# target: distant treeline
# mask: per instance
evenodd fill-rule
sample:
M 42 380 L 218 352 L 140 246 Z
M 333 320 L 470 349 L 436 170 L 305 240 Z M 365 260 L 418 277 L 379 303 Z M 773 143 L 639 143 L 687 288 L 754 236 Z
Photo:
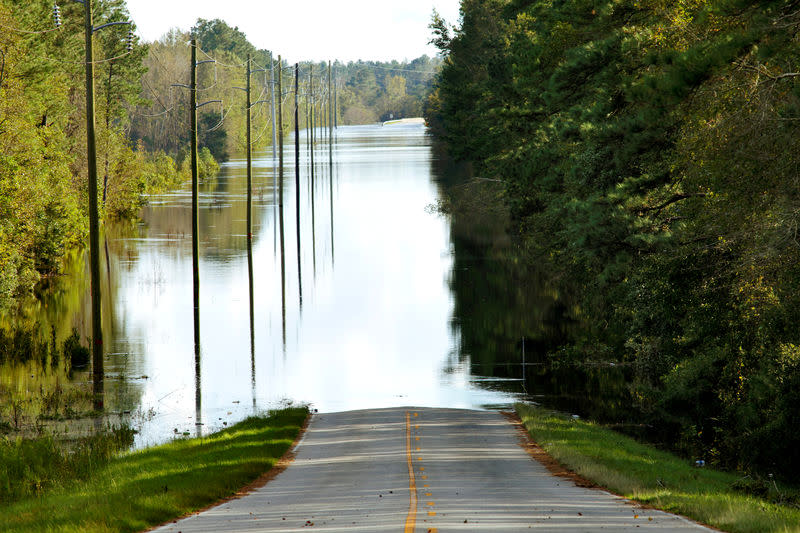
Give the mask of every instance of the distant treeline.
M 454 29 L 436 15 L 433 20 L 434 40 L 445 58 L 442 73 L 426 105 L 429 124 L 455 156 L 473 161 L 479 177 L 502 181 L 514 232 L 521 239 L 528 264 L 541 266 L 549 274 L 555 296 L 564 302 L 563 319 L 584 326 L 548 352 L 554 362 L 624 363 L 634 369 L 629 391 L 636 407 L 627 421 L 651 426 L 658 439 L 692 456 L 728 467 L 794 476 L 800 469 L 800 279 L 800 46 L 800 11 L 795 3 L 780 1 L 712 0 L 671 2 L 631 0 L 612 1 L 462 0 L 460 26 Z M 535 342 L 538 333 L 533 326 L 520 334 Z
M 409 62 L 367 62 L 361 61 L 344 64 L 335 63 L 336 77 L 342 87 L 338 90 L 340 113 L 344 124 L 363 124 L 400 118 L 421 117 L 423 104 L 432 87 L 435 76 L 441 67 L 441 60 L 424 55 Z
M 189 94 L 185 88 L 173 86 L 179 83 L 187 84 L 190 76 L 190 48 L 186 45 L 193 34 L 198 41 L 198 60 L 213 58 L 218 62 L 198 66 L 199 101 L 222 100 L 222 104 L 211 104 L 199 110 L 199 144 L 208 148 L 217 160 L 224 161 L 232 154 L 244 151 L 246 134 L 245 96 L 237 87 L 246 87 L 246 60 L 249 53 L 252 59 L 252 69 L 260 71 L 251 76 L 251 101 L 266 100 L 265 104 L 252 108 L 254 147 L 270 145 L 273 137 L 270 111 L 272 75 L 269 71 L 274 60 L 276 77 L 278 53 L 256 48 L 239 29 L 219 19 L 209 20 L 200 19 L 188 32 L 174 30 L 150 45 L 142 63 L 146 69 L 142 77 L 141 95 L 129 108 L 131 119 L 131 138 L 142 141 L 149 150 L 164 150 L 182 160 L 189 141 L 186 119 L 188 112 Z M 439 59 L 423 56 L 410 62 L 333 62 L 332 80 L 336 87 L 336 118 L 338 124 L 364 124 L 395 118 L 421 116 L 423 103 L 441 64 Z M 315 104 L 328 101 L 328 63 L 301 62 L 300 66 L 301 104 L 301 127 L 307 127 L 305 109 L 312 86 Z M 293 89 L 294 66 L 284 60 L 280 68 L 284 98 L 277 101 L 284 106 L 284 130 L 287 134 L 292 127 L 293 101 L 288 95 Z

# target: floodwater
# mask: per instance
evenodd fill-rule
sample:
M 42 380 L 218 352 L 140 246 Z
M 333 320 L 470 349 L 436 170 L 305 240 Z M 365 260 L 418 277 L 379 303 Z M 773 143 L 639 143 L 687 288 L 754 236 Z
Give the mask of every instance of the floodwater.
M 522 395 L 513 378 L 474 375 L 469 355 L 462 350 L 461 320 L 454 316 L 454 247 L 449 218 L 429 208 L 440 197 L 441 181 L 429 136 L 421 124 L 408 125 L 339 127 L 331 155 L 324 139 L 316 146 L 313 176 L 306 137 L 301 133 L 299 203 L 295 175 L 293 138 L 287 139 L 281 210 L 277 165 L 270 150 L 254 154 L 252 245 L 248 246 L 246 222 L 247 189 L 245 160 L 237 158 L 225 164 L 220 174 L 200 185 L 200 344 L 195 349 L 193 320 L 190 187 L 151 199 L 137 223 L 112 225 L 106 231 L 102 294 L 105 349 L 105 407 L 109 412 L 125 414 L 139 431 L 136 446 L 155 444 L 188 432 L 193 435 L 212 431 L 257 412 L 291 403 L 328 411 L 408 405 L 471 408 L 507 407 Z M 57 294 L 41 305 L 41 315 L 76 326 L 88 346 L 89 328 L 88 281 L 74 274 Z

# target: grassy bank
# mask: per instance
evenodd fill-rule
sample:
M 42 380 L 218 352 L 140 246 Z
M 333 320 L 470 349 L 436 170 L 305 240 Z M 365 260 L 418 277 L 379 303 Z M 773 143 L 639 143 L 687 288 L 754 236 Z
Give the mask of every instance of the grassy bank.
M 83 480 L 66 480 L 58 486 L 44 491 L 37 497 L 30 497 L 13 504 L 0 506 L 0 531 L 15 532 L 47 531 L 52 532 L 79 532 L 139 531 L 195 511 L 231 495 L 269 470 L 288 449 L 298 434 L 308 414 L 306 408 L 292 408 L 271 413 L 268 417 L 252 417 L 206 438 L 179 440 L 159 447 L 128 453 L 113 459 Z
M 692 462 L 641 443 L 621 434 L 583 420 L 578 420 L 540 408 L 517 403 L 516 410 L 532 438 L 551 456 L 571 471 L 611 491 L 650 506 L 683 515 L 729 532 L 789 532 L 800 531 L 800 512 L 796 493 L 769 480 L 759 480 L 732 473 L 694 467 Z

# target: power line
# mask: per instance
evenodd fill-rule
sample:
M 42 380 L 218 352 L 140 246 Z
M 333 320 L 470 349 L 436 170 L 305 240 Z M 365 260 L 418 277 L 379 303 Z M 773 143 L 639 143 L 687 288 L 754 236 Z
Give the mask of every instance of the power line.
M 430 74 L 434 75 L 439 73 L 439 71 L 423 71 L 419 70 L 409 69 L 390 67 L 384 67 L 376 65 L 365 65 L 369 68 L 379 69 L 384 70 L 406 72 L 424 74 Z
M 213 132 L 220 128 L 224 123 L 224 122 L 228 115 L 230 113 L 234 106 L 234 104 L 231 104 L 228 109 L 228 111 L 223 114 L 221 112 L 221 118 L 219 122 L 214 126 L 206 131 L 207 133 Z M 224 111 L 224 104 L 220 105 Z
M 230 68 L 241 68 L 246 66 L 246 62 L 243 62 L 238 65 L 230 65 L 220 62 L 197 45 L 196 47 L 199 51 L 209 59 L 214 61 L 216 65 L 217 64 L 223 67 Z
M 86 65 L 90 64 L 94 65 L 106 63 L 114 61 L 125 57 L 133 53 L 131 50 L 117 56 L 101 60 L 91 61 L 93 62 L 81 61 L 75 61 L 63 60 L 47 57 L 49 56 L 40 56 L 41 58 L 52 62 L 64 64 L 82 65 Z
M 46 30 L 36 31 L 29 30 L 25 30 L 5 25 L 0 24 L 0 28 L 2 28 L 14 32 L 22 34 L 45 34 L 61 30 L 60 26 Z

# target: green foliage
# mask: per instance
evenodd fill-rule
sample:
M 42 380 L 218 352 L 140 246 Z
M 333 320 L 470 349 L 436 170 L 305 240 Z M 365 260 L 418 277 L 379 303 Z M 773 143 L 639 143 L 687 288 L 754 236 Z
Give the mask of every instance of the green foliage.
M 40 281 L 61 272 L 63 259 L 70 249 L 84 242 L 87 232 L 87 163 L 86 158 L 83 6 L 73 2 L 61 6 L 63 26 L 56 31 L 52 21 L 52 2 L 41 0 L 24 3 L 0 0 L 0 128 L 0 310 L 7 310 L 19 296 L 29 294 Z M 134 147 L 126 134 L 130 123 L 128 110 L 141 102 L 141 80 L 148 66 L 143 61 L 150 51 L 134 36 L 131 53 L 127 51 L 129 26 L 111 26 L 95 34 L 97 164 L 102 181 L 101 202 L 105 216 L 133 216 L 149 194 L 176 185 L 183 177 L 164 153 L 148 153 Z M 130 20 L 125 0 L 94 0 L 95 25 Z
M 795 460 L 797 412 L 796 391 L 799 369 L 792 355 L 800 337 L 800 253 L 795 232 L 800 222 L 799 139 L 796 119 L 800 108 L 798 14 L 782 2 L 730 2 L 719 0 L 572 2 L 462 0 L 460 26 L 452 30 L 435 15 L 432 25 L 435 41 L 444 54 L 444 66 L 425 108 L 428 121 L 457 157 L 473 159 L 481 176 L 503 181 L 514 228 L 520 235 L 530 263 L 547 267 L 565 290 L 579 295 L 578 311 L 585 327 L 548 352 L 553 356 L 591 361 L 612 356 L 636 370 L 630 388 L 639 420 L 657 427 L 656 437 L 687 453 L 742 470 L 765 470 L 779 464 L 784 474 L 800 472 L 800 462 Z
M 338 96 L 340 123 L 347 124 L 363 124 L 402 118 L 417 117 L 422 115 L 422 108 L 426 94 L 430 91 L 435 75 L 441 64 L 441 60 L 424 55 L 411 61 L 392 61 L 388 62 L 362 61 L 334 64 Z M 326 65 L 314 66 L 315 71 L 322 72 Z
M 38 361 L 43 365 L 47 365 L 51 358 L 58 359 L 58 355 L 54 345 L 47 339 L 43 338 L 39 333 L 39 327 L 36 325 L 32 327 L 20 327 L 10 331 L 0 327 L 0 364 L 7 363 L 22 363 L 33 360 Z
M 103 467 L 118 453 L 130 447 L 133 442 L 133 431 L 127 427 L 115 427 L 80 439 L 68 445 L 49 436 L 35 439 L 14 439 L 4 438 L 0 440 L 0 502 L 5 505 L 27 497 L 39 496 L 46 490 L 73 480 L 86 479 Z
M 32 473 L 17 484 L 31 487 L 17 495 L 36 495 L 6 506 L 0 520 L 0 530 L 12 532 L 43 531 L 57 523 L 62 531 L 100 532 L 107 531 L 136 532 L 179 518 L 234 494 L 269 470 L 291 446 L 308 414 L 306 408 L 290 408 L 270 413 L 266 416 L 251 417 L 229 428 L 204 438 L 179 440 L 165 445 L 106 458 L 113 448 L 101 441 L 97 451 L 87 445 L 79 447 L 77 461 L 99 454 L 99 460 L 91 462 L 90 468 L 60 469 L 57 463 L 64 455 L 64 444 L 37 441 L 23 446 L 34 448 L 27 456 L 32 464 L 43 463 L 41 468 L 25 470 L 25 461 L 17 461 L 19 445 L 11 444 L 9 455 L 22 473 Z M 2 487 L 4 460 L 3 444 L 0 444 L 0 492 Z M 38 488 L 35 483 L 39 471 L 47 483 Z M 48 457 L 48 448 L 55 452 L 55 458 Z
M 245 92 L 235 89 L 246 87 L 246 59 L 251 54 L 253 70 L 269 68 L 272 54 L 267 50 L 257 50 L 241 31 L 218 19 L 211 20 L 199 19 L 189 32 L 172 31 L 150 45 L 143 63 L 147 70 L 140 82 L 141 99 L 128 107 L 132 118 L 130 136 L 148 150 L 165 152 L 174 156 L 183 164 L 183 153 L 188 149 L 190 133 L 188 127 L 190 110 L 188 89 L 173 85 L 190 83 L 190 48 L 187 44 L 193 35 L 198 41 L 198 62 L 214 58 L 218 63 L 205 63 L 197 67 L 198 103 L 221 99 L 222 104 L 216 103 L 205 106 L 198 112 L 198 142 L 200 147 L 208 148 L 216 160 L 225 161 L 234 153 L 241 153 L 246 147 Z M 252 109 L 253 128 L 254 136 L 261 132 L 254 143 L 254 147 L 263 146 L 271 137 L 271 113 L 268 105 L 259 104 Z M 269 100 L 269 87 L 263 71 L 251 74 L 251 101 Z M 284 86 L 288 87 L 288 80 L 284 80 Z
M 551 412 L 541 408 L 518 404 L 514 406 L 532 438 L 551 456 L 568 469 L 593 482 L 614 492 L 642 503 L 646 506 L 681 514 L 729 532 L 769 532 L 797 531 L 800 526 L 800 512 L 797 507 L 799 493 L 796 485 L 779 484 L 771 477 L 743 476 L 710 468 L 697 468 L 692 460 L 687 460 L 645 444 L 596 424 Z M 647 517 L 647 509 L 641 509 L 640 517 Z
M 89 364 L 90 354 L 89 349 L 83 346 L 80 341 L 80 336 L 76 328 L 73 328 L 72 334 L 64 341 L 64 347 L 63 351 L 65 359 L 70 362 L 70 367 L 75 369 L 86 368 Z

